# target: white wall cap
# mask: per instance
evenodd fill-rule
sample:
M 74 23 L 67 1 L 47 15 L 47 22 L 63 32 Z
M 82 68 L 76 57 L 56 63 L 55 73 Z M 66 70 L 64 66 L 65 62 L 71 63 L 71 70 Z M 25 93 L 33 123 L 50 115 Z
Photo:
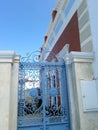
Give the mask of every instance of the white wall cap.
M 67 64 L 71 64 L 73 62 L 86 62 L 84 63 L 89 62 L 93 62 L 94 60 L 94 53 L 80 52 L 75 52 L 73 51 L 71 52 L 65 56 L 66 65 Z
M 3 57 L 11 57 L 15 56 L 15 52 L 13 51 L 0 51 L 0 58 Z
M 94 59 L 94 53 L 82 52 L 77 52 L 71 51 L 70 54 L 71 54 L 73 58 L 78 58 L 87 59 L 91 58 L 89 59 Z
M 20 57 L 16 55 L 14 51 L 0 51 L 0 62 L 3 63 L 3 62 L 8 63 L 12 63 L 16 58 L 18 61 L 19 58 Z

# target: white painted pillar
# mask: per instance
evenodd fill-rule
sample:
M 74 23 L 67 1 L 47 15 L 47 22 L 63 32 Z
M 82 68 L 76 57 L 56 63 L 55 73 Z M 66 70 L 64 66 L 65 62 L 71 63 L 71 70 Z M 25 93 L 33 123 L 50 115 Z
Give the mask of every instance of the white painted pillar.
M 90 23 L 92 35 L 93 44 L 95 56 L 94 67 L 95 78 L 97 78 L 98 80 L 98 12 L 97 14 L 98 10 L 98 1 L 94 0 L 87 0 L 88 5 L 88 9 L 89 13 Z
M 18 68 L 19 60 L 19 56 L 16 56 L 15 52 L 11 51 L 0 51 L 0 130 L 17 130 L 17 102 L 18 96 L 17 98 L 18 94 Z
M 90 110 L 89 112 L 89 109 L 86 113 L 84 110 L 84 100 L 88 102 L 85 102 L 88 104 L 91 100 L 89 101 L 86 100 L 86 95 L 84 98 L 82 95 L 82 91 L 81 80 L 90 82 L 93 81 L 94 76 L 93 73 L 93 69 L 92 65 L 94 58 L 93 54 L 92 53 L 76 52 L 72 52 L 68 54 L 65 57 L 66 66 L 67 70 L 67 74 L 68 88 L 69 102 L 70 114 L 71 126 L 71 130 L 91 130 L 95 129 L 97 130 L 98 128 L 97 121 L 98 123 L 98 111 L 96 111 L 93 109 L 89 108 Z M 91 96 L 92 99 L 94 102 L 94 96 L 92 91 L 92 95 L 88 95 Z M 87 95 L 89 91 L 90 90 L 88 90 Z M 89 86 L 88 86 L 89 88 L 91 87 Z M 86 85 L 85 87 L 87 87 Z

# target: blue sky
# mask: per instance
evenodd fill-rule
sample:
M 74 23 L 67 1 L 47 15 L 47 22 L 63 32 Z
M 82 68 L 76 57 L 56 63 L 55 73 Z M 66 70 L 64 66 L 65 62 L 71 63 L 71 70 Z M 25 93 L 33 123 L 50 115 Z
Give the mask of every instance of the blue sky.
M 39 50 L 43 43 L 45 34 L 46 34 L 51 18 L 51 14 L 54 7 L 56 6 L 57 0 L 0 0 L 0 50 L 14 50 L 17 54 L 24 55 L 29 52 L 29 53 L 33 51 Z

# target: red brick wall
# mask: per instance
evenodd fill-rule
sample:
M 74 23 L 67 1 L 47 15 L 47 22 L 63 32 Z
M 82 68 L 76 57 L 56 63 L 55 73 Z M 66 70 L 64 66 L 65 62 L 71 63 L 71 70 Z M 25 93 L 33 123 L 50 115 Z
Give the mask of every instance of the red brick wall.
M 65 44 L 69 44 L 69 51 L 80 51 L 81 50 L 80 47 L 80 41 L 79 34 L 78 21 L 77 12 L 75 12 L 75 13 L 71 19 L 67 26 L 64 30 L 63 32 L 57 41 L 52 50 L 52 52 L 56 54 L 60 52 L 65 45 Z

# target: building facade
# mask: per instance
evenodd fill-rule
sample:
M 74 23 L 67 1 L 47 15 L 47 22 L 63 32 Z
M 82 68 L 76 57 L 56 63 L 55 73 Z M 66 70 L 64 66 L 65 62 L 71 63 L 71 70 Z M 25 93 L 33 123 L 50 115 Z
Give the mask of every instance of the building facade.
M 97 51 L 98 46 L 97 41 L 98 39 L 96 35 L 97 35 L 97 26 L 96 24 L 98 20 L 98 14 L 96 14 L 97 10 L 96 4 L 95 3 L 94 5 L 92 0 L 58 0 L 57 4 L 52 13 L 52 18 L 49 25 L 48 30 L 44 38 L 44 42 L 41 49 L 42 53 L 41 52 L 40 58 L 41 60 L 45 60 L 49 54 L 45 55 L 44 52 L 49 51 L 55 54 L 56 55 L 60 54 L 63 49 L 65 50 L 64 47 L 66 48 L 65 45 L 68 44 L 69 49 L 69 53 L 71 51 L 90 52 L 94 53 L 95 57 L 94 62 L 94 68 L 95 78 L 97 78 L 98 77 L 97 64 L 98 64 Z
M 57 4 L 52 13 L 52 18 L 49 25 L 48 30 L 44 38 L 44 42 L 41 49 L 40 60 L 43 61 L 49 61 L 53 60 L 53 54 L 54 56 L 55 54 L 58 59 L 62 58 L 65 60 L 67 71 L 68 86 L 69 104 L 70 114 L 71 130 L 97 130 L 98 128 L 97 121 L 98 123 L 98 68 L 97 70 L 98 62 L 98 54 L 97 48 L 98 50 L 98 43 L 97 45 L 98 37 L 97 38 L 98 31 L 97 27 L 98 28 L 97 24 L 98 20 L 97 7 L 97 3 L 93 3 L 96 1 L 90 0 L 58 0 Z

